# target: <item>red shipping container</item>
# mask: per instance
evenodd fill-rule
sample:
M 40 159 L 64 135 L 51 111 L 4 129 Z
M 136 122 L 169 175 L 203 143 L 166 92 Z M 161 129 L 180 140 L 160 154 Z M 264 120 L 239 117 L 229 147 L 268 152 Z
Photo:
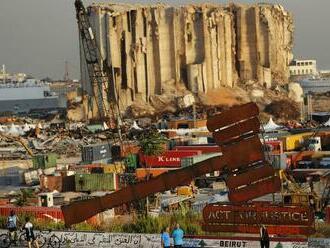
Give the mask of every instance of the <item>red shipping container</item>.
M 271 154 L 283 154 L 283 144 L 281 140 L 272 140 L 270 141 L 266 141 L 265 144 L 266 145 L 268 149 L 267 149 L 270 153 Z
M 201 151 L 202 154 L 213 153 L 217 153 L 221 152 L 221 151 L 220 147 L 216 145 L 211 145 L 213 146 L 178 146 L 174 147 L 174 150 L 181 151 L 189 150 L 191 151 L 196 150 Z
M 181 165 L 181 158 L 194 156 L 202 154 L 200 150 L 191 150 L 177 151 L 171 150 L 165 152 L 161 155 L 157 156 L 146 156 L 141 153 L 140 154 L 140 161 L 148 167 L 180 167 Z

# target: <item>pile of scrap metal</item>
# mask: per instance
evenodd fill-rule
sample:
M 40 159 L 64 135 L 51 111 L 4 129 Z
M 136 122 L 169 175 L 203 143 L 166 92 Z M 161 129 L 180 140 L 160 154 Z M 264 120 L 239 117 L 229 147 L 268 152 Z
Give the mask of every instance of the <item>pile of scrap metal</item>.
M 0 132 L 0 155 L 2 159 L 22 159 L 30 157 L 38 153 L 47 153 L 51 152 L 68 157 L 76 156 L 80 156 L 81 148 L 82 146 L 90 144 L 100 143 L 112 137 L 113 135 L 110 131 L 105 129 L 102 125 L 91 125 L 87 126 L 82 124 L 78 125 L 77 123 L 68 126 L 50 125 L 44 125 L 44 127 L 36 127 L 21 135 L 5 134 L 4 132 Z

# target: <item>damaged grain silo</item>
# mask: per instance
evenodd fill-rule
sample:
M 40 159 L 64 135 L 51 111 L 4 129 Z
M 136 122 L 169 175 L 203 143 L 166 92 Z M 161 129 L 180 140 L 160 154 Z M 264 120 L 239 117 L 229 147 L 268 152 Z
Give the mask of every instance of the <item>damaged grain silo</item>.
M 114 72 L 115 84 L 119 93 L 121 108 L 125 109 L 135 101 L 148 103 L 152 96 L 162 94 L 165 88 L 171 87 L 184 87 L 188 90 L 202 92 L 217 89 L 222 86 L 232 87 L 239 82 L 243 83 L 252 80 L 257 81 L 262 84 L 269 85 L 273 82 L 283 83 L 288 81 L 288 65 L 292 58 L 293 32 L 293 23 L 292 16 L 279 5 L 262 4 L 254 5 L 233 4 L 227 5 L 212 4 L 192 5 L 177 7 L 162 5 L 130 5 L 110 4 L 94 4 L 88 8 L 90 19 L 101 54 L 106 61 L 106 67 Z M 84 61 L 83 55 L 81 61 L 83 89 L 87 92 L 91 93 Z

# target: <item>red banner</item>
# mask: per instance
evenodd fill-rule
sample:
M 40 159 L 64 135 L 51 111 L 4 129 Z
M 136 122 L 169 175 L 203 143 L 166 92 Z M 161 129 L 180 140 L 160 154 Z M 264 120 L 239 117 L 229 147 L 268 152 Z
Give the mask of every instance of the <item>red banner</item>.
M 256 204 L 246 205 L 229 205 L 211 204 L 206 206 L 203 210 L 203 218 L 205 223 L 212 224 L 258 224 L 281 225 L 294 225 L 309 226 L 313 225 L 314 221 L 314 213 L 310 208 L 297 206 L 285 206 L 263 205 Z

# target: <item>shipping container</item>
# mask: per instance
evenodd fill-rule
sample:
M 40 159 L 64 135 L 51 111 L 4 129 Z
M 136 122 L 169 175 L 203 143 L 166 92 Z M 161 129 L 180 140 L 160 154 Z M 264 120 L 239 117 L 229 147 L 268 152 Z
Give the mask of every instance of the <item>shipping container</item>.
M 105 143 L 103 144 L 97 144 L 85 146 L 82 149 L 82 159 L 83 163 L 92 163 L 95 161 L 106 160 L 110 160 L 111 158 L 111 144 L 109 143 Z
M 38 170 L 30 170 L 32 171 L 28 171 L 24 173 L 24 178 L 25 184 L 31 186 L 39 184 L 39 175 Z
M 75 177 L 73 176 L 51 176 L 41 175 L 40 178 L 40 187 L 42 191 L 53 191 L 55 190 L 59 192 L 64 192 L 75 191 Z
M 133 154 L 138 154 L 140 150 L 140 148 L 137 143 L 123 143 L 120 145 L 113 145 L 111 150 L 112 156 L 113 159 L 116 160 L 127 157 L 128 155 Z
M 329 204 L 326 208 L 326 221 L 329 225 L 330 223 L 330 206 Z
M 285 154 L 269 154 L 271 155 L 266 156 L 267 159 L 273 167 L 274 169 L 279 170 L 287 169 L 288 165 L 287 162 L 287 155 Z
M 181 167 L 181 159 L 185 157 L 195 156 L 196 155 L 200 155 L 202 151 L 196 150 L 189 150 L 179 151 L 169 150 L 171 151 L 167 151 L 160 155 L 156 156 L 149 156 L 143 155 L 141 152 L 139 155 L 140 160 L 139 161 L 145 165 L 147 167 Z
M 271 141 L 266 141 L 265 144 L 265 150 L 271 154 L 282 154 L 283 152 L 283 144 L 281 140 L 273 140 Z
M 137 180 L 142 181 L 140 180 L 145 180 L 151 177 L 155 177 L 167 172 L 171 170 L 176 170 L 172 168 L 137 168 L 135 171 L 135 173 Z
M 172 120 L 168 121 L 168 128 L 171 129 L 188 129 L 197 128 L 206 127 L 207 120 L 205 119 L 200 119 L 193 121 L 195 120 L 189 119 L 181 119 L 177 120 Z
M 193 137 L 195 138 L 190 138 L 192 139 L 188 140 L 188 145 L 203 145 L 208 144 L 208 140 L 207 137 Z
M 219 153 L 206 153 L 208 154 L 203 154 L 195 156 L 182 158 L 181 161 L 181 167 L 184 167 L 191 166 L 199 162 L 201 162 L 210 158 L 217 156 L 221 156 L 223 154 Z
M 136 154 L 132 154 L 128 155 L 125 159 L 125 163 L 128 170 L 133 171 L 137 168 L 138 164 L 138 155 Z
M 113 174 L 76 174 L 75 177 L 75 185 L 76 191 L 88 192 L 97 191 L 114 191 L 118 189 L 117 184 L 117 178 L 116 174 L 112 173 Z
M 125 172 L 126 167 L 124 163 L 125 162 L 116 162 L 113 164 L 103 165 L 103 169 L 104 173 L 110 173 L 121 174 Z
M 48 153 L 50 154 L 38 154 L 34 156 L 33 156 L 32 160 L 33 164 L 33 168 L 36 169 L 45 169 L 53 167 L 56 167 L 58 155 L 53 153 Z
M 174 150 L 182 151 L 187 150 L 197 150 L 202 152 L 202 154 L 212 153 L 216 153 L 221 152 L 221 150 L 219 146 L 215 145 L 209 145 L 207 146 L 178 146 L 174 147 Z
M 283 143 L 283 149 L 286 151 L 292 151 L 300 149 L 304 146 L 305 141 L 313 135 L 314 134 L 310 132 L 308 133 L 303 133 L 291 135 L 288 135 L 280 138 L 280 139 Z

